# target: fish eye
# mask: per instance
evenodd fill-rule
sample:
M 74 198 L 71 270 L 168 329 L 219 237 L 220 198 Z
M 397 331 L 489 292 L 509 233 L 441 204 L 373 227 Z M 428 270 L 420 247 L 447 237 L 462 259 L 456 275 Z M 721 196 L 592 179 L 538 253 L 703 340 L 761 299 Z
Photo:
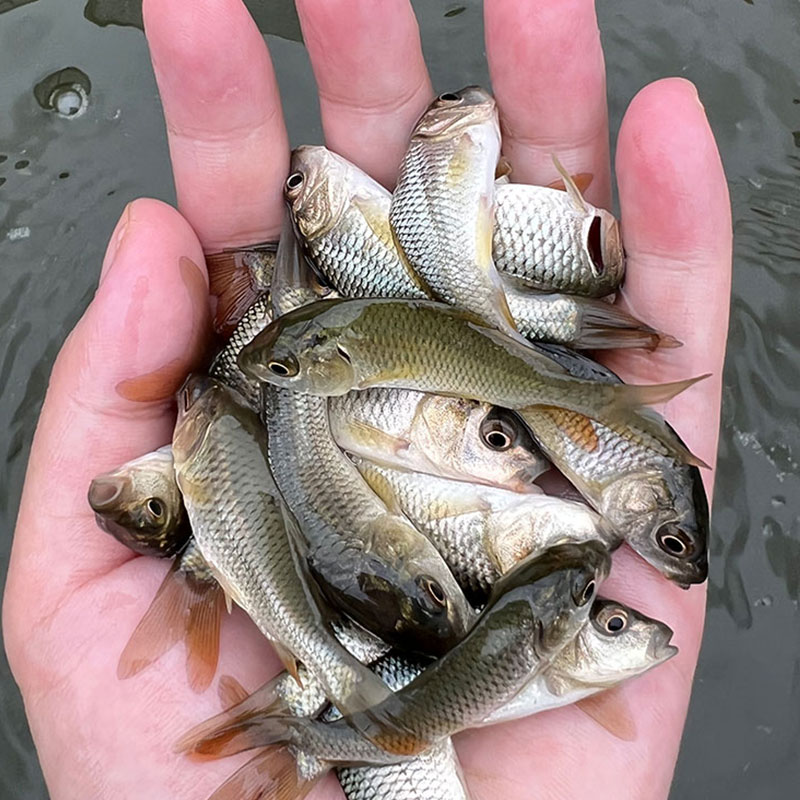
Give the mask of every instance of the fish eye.
M 163 516 L 164 510 L 162 503 L 156 498 L 149 498 L 146 503 L 146 508 L 154 518 L 159 519 Z
M 461 99 L 458 95 L 452 92 L 446 92 L 439 95 L 438 100 L 442 102 L 449 103 L 457 102 Z
M 297 375 L 299 371 L 299 367 L 296 360 L 293 356 L 289 356 L 283 360 L 274 359 L 268 362 L 268 368 L 271 373 L 279 377 L 292 377 Z
M 613 635 L 619 635 L 627 629 L 629 624 L 629 618 L 627 613 L 623 608 L 612 606 L 603 609 L 599 615 L 597 620 L 603 631 L 604 632 Z
M 583 607 L 593 598 L 596 588 L 596 582 L 593 578 L 584 583 L 585 577 L 581 577 L 576 583 L 573 589 L 572 596 L 578 607 Z
M 416 579 L 417 584 L 423 591 L 427 597 L 431 599 L 438 610 L 445 609 L 447 605 L 447 599 L 443 587 L 433 578 L 429 576 L 423 575 Z
M 694 553 L 694 545 L 690 537 L 683 531 L 675 526 L 670 524 L 661 527 L 656 534 L 656 540 L 660 548 L 665 552 L 680 559 L 688 558 Z
M 294 172 L 287 178 L 285 186 L 288 191 L 290 191 L 298 188 L 302 185 L 304 181 L 304 175 L 300 172 Z
M 602 251 L 602 240 L 601 231 L 602 221 L 599 216 L 595 216 L 590 225 L 587 238 L 587 248 L 597 276 L 603 275 L 605 267 Z
M 481 423 L 480 430 L 481 441 L 490 449 L 501 452 L 506 450 L 516 443 L 518 432 L 512 422 L 505 418 L 501 417 L 492 417 L 487 415 Z

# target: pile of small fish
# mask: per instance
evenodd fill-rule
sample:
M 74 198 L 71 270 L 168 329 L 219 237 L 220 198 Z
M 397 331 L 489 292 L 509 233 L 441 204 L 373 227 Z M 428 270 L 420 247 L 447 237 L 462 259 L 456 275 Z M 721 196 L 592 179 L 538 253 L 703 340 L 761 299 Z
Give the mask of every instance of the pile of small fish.
M 321 147 L 298 147 L 284 188 L 289 212 L 279 244 L 220 253 L 208 259 L 219 329 L 230 336 L 204 375 L 190 375 L 178 396 L 178 417 L 172 444 L 94 479 L 88 497 L 101 527 L 137 552 L 176 560 L 120 658 L 119 677 L 132 677 L 182 639 L 186 643 L 188 680 L 197 692 L 208 688 L 216 672 L 222 607 L 236 602 L 274 646 L 287 670 L 250 695 L 229 675 L 219 680 L 226 711 L 194 728 L 176 746 L 180 752 L 218 756 L 263 748 L 212 795 L 217 800 L 302 797 L 330 769 L 335 769 L 347 798 L 451 800 L 470 796 L 450 737 L 461 730 L 502 722 L 583 700 L 665 661 L 676 653 L 668 626 L 596 593 L 610 566 L 609 551 L 623 542 L 682 587 L 706 580 L 708 509 L 696 459 L 659 415 L 642 406 L 669 399 L 694 381 L 643 387 L 625 384 L 579 349 L 672 347 L 680 344 L 607 302 L 624 277 L 624 256 L 617 221 L 581 196 L 586 176 L 564 176 L 561 188 L 509 183 L 494 100 L 483 89 L 470 87 L 436 98 L 414 129 L 393 195 L 343 158 Z

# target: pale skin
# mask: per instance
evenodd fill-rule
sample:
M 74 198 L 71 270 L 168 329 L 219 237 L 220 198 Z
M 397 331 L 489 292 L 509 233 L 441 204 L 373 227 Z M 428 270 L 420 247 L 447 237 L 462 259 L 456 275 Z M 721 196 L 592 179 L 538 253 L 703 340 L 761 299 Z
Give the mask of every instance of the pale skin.
M 197 764 L 173 753 L 172 744 L 186 729 L 221 709 L 214 688 L 198 696 L 188 688 L 180 645 L 134 679 L 116 679 L 117 657 L 165 574 L 167 563 L 135 556 L 97 528 L 85 499 L 90 478 L 169 441 L 174 421 L 173 391 L 201 356 L 210 326 L 203 253 L 271 238 L 279 231 L 289 151 L 274 74 L 265 44 L 240 0 L 144 0 L 146 30 L 167 121 L 179 211 L 147 198 L 129 205 L 112 236 L 96 295 L 57 358 L 34 441 L 17 525 L 4 605 L 5 644 L 53 800 L 82 797 L 203 800 L 248 756 Z M 724 172 L 704 110 L 691 83 L 674 77 L 647 86 L 631 101 L 619 134 L 616 162 L 628 272 L 622 300 L 646 322 L 679 338 L 685 346 L 654 354 L 616 353 L 607 362 L 625 378 L 637 382 L 669 381 L 709 372 L 713 376 L 667 404 L 665 415 L 699 456 L 714 466 L 730 288 L 731 220 Z M 636 728 L 633 742 L 617 739 L 578 709 L 568 708 L 458 737 L 457 746 L 475 799 L 664 798 L 668 793 L 685 718 L 703 626 L 705 587 L 682 591 L 623 548 L 602 591 L 672 625 L 681 655 L 623 689 L 615 702 Z M 555 151 L 570 172 L 594 174 L 587 198 L 600 206 L 609 203 L 610 174 L 604 63 L 592 0 L 551 0 L 547 3 L 486 0 L 485 21 L 489 67 L 503 122 L 504 152 L 514 166 L 513 180 L 547 184 L 558 177 L 549 154 Z M 356 0 L 298 0 L 298 9 L 319 88 L 326 143 L 391 187 L 411 125 L 435 94 L 421 53 L 417 24 L 407 0 Z M 237 611 L 223 622 L 219 675 L 230 673 L 252 690 L 279 669 L 276 657 L 250 621 Z M 312 795 L 316 798 L 342 797 L 331 776 Z M 703 471 L 710 495 L 714 470 Z

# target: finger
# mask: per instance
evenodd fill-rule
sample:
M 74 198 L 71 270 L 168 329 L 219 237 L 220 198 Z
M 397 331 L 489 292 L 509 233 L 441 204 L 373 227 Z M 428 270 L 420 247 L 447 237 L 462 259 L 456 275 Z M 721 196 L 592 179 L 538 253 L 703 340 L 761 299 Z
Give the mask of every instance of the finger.
M 200 244 L 187 222 L 172 208 L 156 200 L 139 200 L 128 206 L 113 235 L 95 297 L 62 348 L 54 367 L 32 447 L 14 542 L 9 577 L 9 596 L 23 597 L 43 610 L 53 609 L 71 589 L 127 560 L 133 555 L 95 525 L 85 497 L 92 477 L 169 441 L 174 423 L 173 396 L 185 377 L 203 356 L 209 328 L 207 285 Z
M 298 0 L 297 5 L 303 33 L 319 90 L 321 116 L 327 146 L 358 165 L 383 184 L 392 188 L 413 126 L 432 98 L 433 92 L 422 53 L 418 26 L 409 0 L 389 0 L 377 6 L 368 0 Z
M 276 80 L 266 45 L 241 0 L 144 0 L 143 9 L 146 34 L 165 115 L 179 208 L 194 228 L 207 252 L 277 237 L 283 212 L 282 184 L 288 170 L 288 143 Z
M 604 61 L 593 0 L 557 0 L 545 3 L 522 3 L 517 0 L 487 0 L 484 7 L 486 50 L 494 92 L 500 108 L 504 154 L 512 165 L 512 180 L 516 182 L 546 184 L 559 177 L 550 156 L 555 153 L 570 173 L 590 173 L 594 177 L 585 195 L 592 202 L 607 208 L 610 201 L 610 178 L 608 128 Z
M 608 363 L 626 379 L 640 382 L 663 381 L 708 373 L 712 376 L 669 402 L 664 412 L 687 443 L 703 460 L 713 465 L 716 457 L 719 423 L 722 370 L 727 334 L 730 294 L 732 230 L 729 196 L 719 153 L 703 108 L 691 83 L 682 79 L 667 79 L 647 86 L 633 100 L 622 123 L 617 148 L 617 172 L 628 266 L 623 295 L 625 305 L 650 324 L 682 340 L 684 347 L 647 354 L 633 352 L 609 356 Z M 713 484 L 713 472 L 703 470 L 709 494 Z

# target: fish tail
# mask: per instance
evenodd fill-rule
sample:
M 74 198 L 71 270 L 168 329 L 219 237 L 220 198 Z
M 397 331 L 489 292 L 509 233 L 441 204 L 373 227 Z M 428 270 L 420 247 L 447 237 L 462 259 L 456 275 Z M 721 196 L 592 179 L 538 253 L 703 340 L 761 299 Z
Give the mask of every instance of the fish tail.
M 182 638 L 187 647 L 187 674 L 191 688 L 198 693 L 207 689 L 213 679 L 218 664 L 220 622 L 223 592 L 216 581 L 203 579 L 182 568 L 178 557 L 164 579 L 147 611 L 133 632 L 120 657 L 116 675 L 122 680 L 132 677 L 156 661 Z
M 275 748 L 269 748 L 256 756 L 238 770 L 210 796 L 208 800 L 283 800 L 303 800 L 328 769 L 323 769 L 307 777 L 299 774 L 295 758 L 286 746 Z
M 261 714 L 254 714 L 242 720 L 222 721 L 212 728 L 210 720 L 197 726 L 178 740 L 174 747 L 175 751 L 193 757 L 217 759 L 237 754 L 241 752 L 267 746 L 289 744 L 292 740 L 292 729 L 289 723 L 293 718 L 284 716 L 278 717 Z
M 194 727 L 176 742 L 174 749 L 179 752 L 220 757 L 259 745 L 247 745 L 249 732 L 257 730 L 273 718 L 279 720 L 276 726 L 288 732 L 284 719 L 290 713 L 290 709 L 279 693 L 280 682 L 286 677 L 281 673 L 248 696 L 240 683 L 230 676 L 223 676 L 220 681 L 219 694 L 224 705 L 231 707 Z
M 580 329 L 573 344 L 575 348 L 596 349 L 627 348 L 644 348 L 652 351 L 659 347 L 679 347 L 682 343 L 667 334 L 663 334 L 619 308 L 604 302 L 587 298 L 578 301 L 580 310 Z
M 262 292 L 252 277 L 244 256 L 250 253 L 276 252 L 276 243 L 266 243 L 260 246 L 229 250 L 207 255 L 206 260 L 209 279 L 209 293 L 217 298 L 217 305 L 214 321 L 215 330 L 219 333 L 229 335 L 238 322 Z

